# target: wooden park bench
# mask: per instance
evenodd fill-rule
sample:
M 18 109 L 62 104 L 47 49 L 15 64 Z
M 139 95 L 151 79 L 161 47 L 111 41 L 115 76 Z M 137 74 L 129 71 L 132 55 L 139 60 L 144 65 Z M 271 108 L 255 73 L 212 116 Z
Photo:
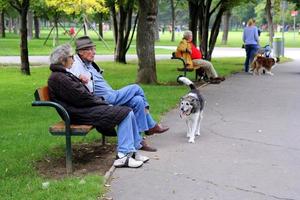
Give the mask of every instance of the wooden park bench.
M 185 59 L 180 57 L 176 57 L 176 53 L 174 52 L 173 51 L 171 59 L 177 59 L 181 61 L 182 62 L 182 66 L 184 67 L 180 68 L 177 68 L 177 71 L 183 71 L 183 76 L 186 77 L 187 72 L 191 72 L 195 71 L 195 81 L 197 81 L 201 79 L 205 79 L 206 74 L 205 73 L 205 72 L 201 66 L 197 66 L 199 67 L 194 69 L 188 68 L 188 66 L 185 61 Z
M 90 125 L 70 124 L 70 118 L 68 112 L 59 104 L 55 102 L 50 101 L 49 94 L 48 86 L 44 86 L 46 87 L 39 88 L 35 91 L 34 96 L 35 96 L 35 100 L 36 101 L 32 102 L 32 106 L 41 106 L 54 107 L 61 118 L 63 120 L 54 124 L 49 127 L 49 132 L 54 136 L 65 136 L 66 140 L 66 169 L 68 174 L 72 173 L 72 150 L 71 137 L 74 136 L 86 136 L 94 127 Z M 102 144 L 105 144 L 105 136 L 106 135 L 102 134 Z

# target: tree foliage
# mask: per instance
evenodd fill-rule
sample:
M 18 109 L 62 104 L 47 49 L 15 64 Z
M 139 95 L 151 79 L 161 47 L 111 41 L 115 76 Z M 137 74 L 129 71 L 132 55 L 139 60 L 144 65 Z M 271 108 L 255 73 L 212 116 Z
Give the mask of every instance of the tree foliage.
M 107 13 L 108 11 L 107 7 L 105 5 L 105 0 L 45 0 L 46 4 L 49 8 L 54 8 L 58 11 L 61 11 L 66 13 L 67 14 L 80 14 L 84 13 L 87 14 L 101 13 Z

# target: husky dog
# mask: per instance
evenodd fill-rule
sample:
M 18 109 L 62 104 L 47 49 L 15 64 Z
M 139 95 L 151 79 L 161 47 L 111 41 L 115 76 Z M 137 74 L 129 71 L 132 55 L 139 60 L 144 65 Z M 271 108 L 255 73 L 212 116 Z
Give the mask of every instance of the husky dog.
M 196 135 L 200 136 L 201 121 L 203 117 L 204 99 L 200 93 L 196 88 L 193 82 L 188 79 L 188 78 L 181 76 L 179 76 L 177 80 L 177 81 L 186 85 L 190 87 L 190 92 L 181 98 L 180 105 L 180 117 L 185 119 L 187 127 L 187 137 L 189 138 L 188 142 L 190 143 L 194 143 L 195 141 L 194 140 Z

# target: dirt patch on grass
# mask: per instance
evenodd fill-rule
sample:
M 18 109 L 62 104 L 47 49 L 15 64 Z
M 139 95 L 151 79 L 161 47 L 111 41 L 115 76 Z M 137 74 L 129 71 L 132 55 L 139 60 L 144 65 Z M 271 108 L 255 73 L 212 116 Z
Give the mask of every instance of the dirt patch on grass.
M 72 153 L 73 159 L 73 175 L 78 176 L 90 173 L 95 173 L 103 175 L 109 170 L 112 165 L 115 158 L 116 145 L 110 144 L 102 145 L 101 142 L 90 143 L 78 144 L 72 145 L 73 155 Z M 66 169 L 65 155 L 62 157 L 52 157 L 48 156 L 36 162 L 36 167 L 39 173 L 40 174 L 45 177 L 50 178 L 58 179 L 67 176 Z M 53 150 L 56 151 L 62 151 L 61 147 Z

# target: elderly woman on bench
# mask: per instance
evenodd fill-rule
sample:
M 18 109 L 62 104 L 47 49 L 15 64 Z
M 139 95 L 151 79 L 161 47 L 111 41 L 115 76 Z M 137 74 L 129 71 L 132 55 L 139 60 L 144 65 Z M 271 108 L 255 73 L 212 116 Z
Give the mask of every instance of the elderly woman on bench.
M 50 69 L 52 72 L 48 80 L 49 93 L 51 101 L 61 104 L 67 111 L 71 119 L 71 123 L 76 124 L 86 124 L 95 126 L 97 130 L 108 131 L 108 132 L 113 130 L 115 126 L 118 126 L 117 133 L 118 138 L 117 157 L 114 163 L 114 167 L 127 167 L 136 168 L 141 166 L 150 159 L 149 158 L 141 155 L 138 151 L 141 147 L 141 141 L 142 139 L 139 133 L 134 113 L 129 107 L 121 106 L 110 106 L 102 97 L 98 97 L 91 94 L 86 86 L 74 75 L 66 70 L 71 68 L 74 61 L 73 60 L 72 49 L 70 45 L 66 44 L 58 47 L 50 54 Z
M 216 84 L 221 82 L 225 80 L 225 78 L 223 77 L 218 77 L 218 75 L 211 62 L 210 62 L 206 60 L 202 59 L 202 54 L 200 50 L 196 48 L 196 47 L 192 42 L 193 36 L 191 31 L 185 31 L 183 35 L 183 38 L 179 44 L 176 51 L 176 57 L 178 57 L 183 58 L 188 66 L 188 69 L 196 69 L 203 68 L 205 72 L 209 79 L 209 82 L 212 83 Z

